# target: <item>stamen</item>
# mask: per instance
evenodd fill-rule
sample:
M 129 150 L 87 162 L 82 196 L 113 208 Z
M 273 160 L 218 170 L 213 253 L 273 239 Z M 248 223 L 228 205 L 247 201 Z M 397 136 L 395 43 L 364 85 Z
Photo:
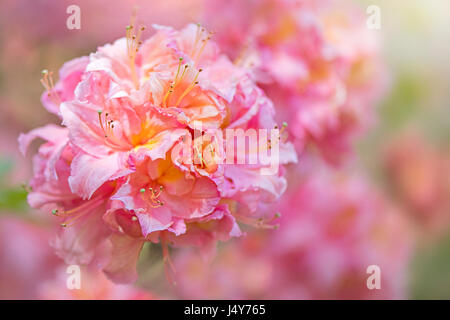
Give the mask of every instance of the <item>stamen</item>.
M 159 191 L 155 190 L 153 190 L 153 196 L 154 198 L 158 198 L 161 194 L 163 190 L 163 186 L 160 186 Z
M 194 50 L 197 48 L 198 41 L 200 38 L 201 34 L 204 30 L 204 28 L 202 28 L 200 23 L 197 23 L 197 30 L 195 38 L 195 41 L 193 46 Z
M 167 106 L 167 101 L 169 97 L 174 91 L 176 87 L 183 78 L 185 74 L 188 67 L 187 63 L 186 65 L 185 65 L 181 76 L 179 80 L 179 76 L 183 59 L 184 58 L 180 57 L 179 60 L 178 66 L 175 78 L 171 83 L 167 92 L 164 97 L 162 105 L 165 107 Z
M 87 201 L 77 207 L 73 208 L 69 210 L 65 210 L 61 213 L 59 213 L 58 209 L 53 210 L 52 213 L 52 215 L 54 210 L 55 214 L 53 214 L 61 217 L 66 216 L 70 216 L 78 213 L 86 208 L 95 204 L 98 204 L 103 199 L 99 198 L 98 198 Z
M 91 211 L 87 210 L 75 216 L 71 219 L 62 223 L 61 222 L 61 226 L 65 228 L 68 227 L 72 226 L 82 217 L 86 215 Z
M 213 33 L 211 31 L 207 37 L 208 38 L 202 39 L 202 45 L 194 57 L 196 57 L 192 60 L 194 60 L 194 64 L 197 64 L 197 62 L 201 55 L 209 40 L 210 40 Z
M 285 121 L 284 123 L 283 121 L 282 128 L 280 131 L 279 136 L 279 140 L 281 140 L 283 132 L 284 132 L 288 125 Z M 285 142 L 287 139 L 287 134 L 286 134 L 282 142 Z
M 202 73 L 202 69 L 199 69 L 196 75 L 193 80 L 193 81 L 184 91 L 178 99 L 175 105 L 177 105 L 178 106 L 184 97 L 199 83 L 197 80 L 197 79 L 199 75 L 201 71 Z
M 180 75 L 180 79 L 175 83 L 177 84 L 181 82 L 184 77 L 189 66 L 189 65 L 186 64 L 183 71 L 181 77 Z
M 179 59 L 179 62 L 176 75 L 175 78 L 174 83 L 177 83 L 179 74 L 181 67 L 183 59 L 181 56 Z
M 287 127 L 289 125 L 285 122 L 283 122 L 282 127 L 282 129 L 280 131 L 280 137 L 281 135 Z
M 169 96 L 174 90 L 174 84 L 172 84 L 174 83 L 170 84 L 169 89 L 164 97 L 162 105 L 164 106 L 162 107 L 166 107 L 166 102 Z
M 136 89 L 139 89 L 139 83 L 136 72 L 136 67 L 135 63 L 136 57 L 139 47 L 143 43 L 140 40 L 142 33 L 145 29 L 145 26 L 141 26 L 138 30 L 136 35 L 134 32 L 135 27 L 134 23 L 136 15 L 136 9 L 134 9 L 133 12 L 130 24 L 126 28 L 127 50 L 131 72 L 131 76 L 133 81 L 133 83 Z
M 206 30 L 199 24 L 197 24 L 197 30 L 195 40 L 193 47 L 193 52 L 192 50 L 191 55 L 193 58 L 194 64 L 196 65 L 198 60 L 200 57 L 207 43 L 211 38 L 211 36 L 215 33 L 213 32 L 209 32 L 207 37 L 201 40 L 202 45 L 199 49 L 198 47 L 199 41 L 203 34 Z
M 194 148 L 197 154 L 197 156 L 200 160 L 200 162 L 201 168 L 205 168 L 206 166 L 206 164 L 203 158 L 202 151 L 201 153 L 197 146 L 194 147 Z
M 86 211 L 82 213 L 78 215 L 77 215 L 68 221 L 66 221 L 63 223 L 61 223 L 61 226 L 65 228 L 68 227 L 72 226 L 82 217 L 88 214 L 91 211 Z
M 104 136 L 105 140 L 104 139 L 105 144 L 114 149 L 128 149 L 128 146 L 125 146 L 122 141 L 118 140 L 115 136 L 114 133 L 115 121 L 112 119 L 108 119 L 110 113 L 106 112 L 104 118 L 102 117 L 103 113 L 100 109 L 98 112 L 98 120 Z
M 52 213 L 54 216 L 66 218 L 71 217 L 68 221 L 64 221 L 61 225 L 63 227 L 68 227 L 73 225 L 82 217 L 83 217 L 89 213 L 91 213 L 93 209 L 97 207 L 104 202 L 100 196 L 91 200 L 87 201 L 75 208 L 61 212 L 57 209 L 52 210 Z
M 104 119 L 102 119 L 102 111 L 99 110 L 98 113 L 99 120 L 100 126 L 104 134 L 104 137 L 107 139 L 110 135 L 113 136 L 113 129 L 112 131 L 113 125 L 112 125 L 114 121 L 115 120 L 109 119 L 111 120 L 108 120 L 109 114 L 110 113 L 106 112 L 105 115 Z
M 155 190 L 151 187 L 148 188 L 148 191 L 150 191 L 150 194 L 146 192 L 146 188 L 141 188 L 140 191 L 143 201 L 150 205 L 152 208 L 156 208 L 160 207 L 164 205 L 164 203 L 158 199 L 160 196 L 163 190 L 163 186 L 160 186 L 158 190 Z
M 58 94 L 55 89 L 53 79 L 53 72 L 46 69 L 45 68 L 42 72 L 43 76 L 40 80 L 41 84 L 43 85 L 47 92 L 47 94 L 50 99 L 54 104 L 59 105 L 61 104 L 61 100 Z
M 105 133 L 105 129 L 103 125 L 102 118 L 101 119 L 102 112 L 100 109 L 98 112 L 99 125 L 100 123 L 101 128 L 103 131 Z M 107 137 L 106 134 L 105 135 L 105 137 Z

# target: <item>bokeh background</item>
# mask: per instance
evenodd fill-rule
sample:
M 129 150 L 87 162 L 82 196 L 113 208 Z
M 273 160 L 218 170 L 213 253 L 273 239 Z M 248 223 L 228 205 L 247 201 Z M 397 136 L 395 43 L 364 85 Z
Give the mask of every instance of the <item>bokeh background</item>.
M 250 293 L 241 287 L 222 288 L 220 282 L 212 289 L 205 285 L 193 287 L 189 281 L 175 287 L 166 281 L 161 260 L 161 249 L 155 245 L 148 245 L 140 257 L 138 287 L 116 286 L 94 270 L 87 270 L 91 285 L 82 292 L 69 292 L 65 286 L 64 264 L 55 257 L 47 243 L 51 233 L 48 215 L 30 210 L 26 202 L 27 182 L 33 172 L 31 158 L 22 156 L 18 150 L 17 139 L 19 134 L 50 122 L 57 123 L 58 119 L 42 109 L 40 99 L 43 89 L 39 81 L 42 69 L 57 70 L 68 60 L 94 51 L 99 46 L 123 36 L 134 5 L 139 5 L 139 19 L 147 25 L 155 23 L 181 27 L 190 22 L 201 22 L 205 13 L 205 0 L 180 1 L 170 0 L 163 1 L 49 0 L 0 0 L 0 298 L 187 298 L 191 297 L 234 298 L 272 297 L 264 294 L 253 296 L 251 292 L 258 292 L 264 281 L 264 258 L 259 257 L 252 248 L 260 237 L 267 237 L 267 231 L 249 231 L 248 239 L 238 239 L 220 246 L 218 260 L 206 267 L 197 265 L 192 267 L 203 275 L 203 279 L 218 277 L 217 270 L 238 268 L 240 264 L 254 266 L 250 271 L 240 270 L 237 275 L 229 275 L 230 281 L 249 282 Z M 426 0 L 392 1 L 386 0 L 354 1 L 364 13 L 369 5 L 375 4 L 381 8 L 381 27 L 378 31 L 382 40 L 382 58 L 385 62 L 389 77 L 386 93 L 377 107 L 377 118 L 374 124 L 357 142 L 357 165 L 389 202 L 401 211 L 402 221 L 411 234 L 412 251 L 405 266 L 398 273 L 407 280 L 405 298 L 450 299 L 450 64 L 448 60 L 450 53 L 450 3 L 442 0 Z M 66 25 L 66 8 L 73 3 L 81 7 L 82 23 L 80 30 L 67 30 Z M 279 288 L 278 298 L 309 297 L 288 284 Z M 179 258 L 181 270 L 190 270 L 187 253 L 172 253 Z M 335 292 L 328 292 L 327 298 L 346 298 L 334 287 Z M 202 282 L 187 271 L 185 279 Z M 389 238 L 385 250 L 389 250 L 389 241 L 397 242 L 403 239 Z M 291 279 L 301 283 L 302 279 Z

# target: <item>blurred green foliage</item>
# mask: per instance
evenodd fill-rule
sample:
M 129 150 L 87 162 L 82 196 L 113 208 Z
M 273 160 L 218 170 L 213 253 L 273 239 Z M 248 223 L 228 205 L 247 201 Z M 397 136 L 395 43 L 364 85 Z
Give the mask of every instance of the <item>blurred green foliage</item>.
M 0 210 L 5 211 L 13 211 L 18 213 L 23 212 L 27 209 L 27 205 L 26 201 L 27 195 L 27 191 L 22 188 L 15 188 L 13 189 L 0 189 Z
M 1 186 L 8 173 L 12 170 L 13 164 L 11 160 L 7 158 L 4 158 L 0 157 L 0 186 Z
M 11 187 L 4 183 L 8 181 L 7 176 L 12 171 L 13 167 L 13 163 L 10 159 L 2 157 L 4 158 L 0 158 L 0 211 L 12 211 L 16 213 L 21 213 L 25 212 L 28 206 L 26 200 L 27 196 L 27 192 L 25 188 L 20 186 L 15 187 Z
M 412 265 L 410 286 L 412 299 L 450 299 L 450 234 L 434 245 L 428 245 L 418 251 Z
M 423 92 L 423 85 L 418 78 L 407 74 L 402 74 L 397 77 L 391 94 L 380 109 L 380 114 L 383 126 L 386 126 L 390 128 L 394 128 L 402 125 L 409 121 L 417 113 Z

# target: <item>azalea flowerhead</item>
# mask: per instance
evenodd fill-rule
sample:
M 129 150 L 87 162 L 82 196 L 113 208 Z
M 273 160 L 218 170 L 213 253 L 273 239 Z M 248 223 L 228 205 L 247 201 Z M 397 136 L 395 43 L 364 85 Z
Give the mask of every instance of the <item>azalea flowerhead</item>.
M 42 99 L 45 107 L 62 119 L 63 126 L 50 125 L 36 129 L 19 138 L 23 152 L 35 137 L 46 139 L 35 158 L 35 175 L 31 183 L 30 204 L 36 207 L 52 205 L 52 213 L 61 219 L 62 230 L 53 244 L 60 255 L 73 262 L 91 263 L 100 253 L 105 258 L 104 270 L 112 279 L 123 282 L 135 280 L 134 266 L 144 241 L 161 242 L 167 259 L 167 245 L 195 245 L 211 253 L 217 240 L 224 240 L 241 234 L 237 221 L 261 225 L 257 209 L 260 204 L 277 200 L 286 188 L 283 165 L 296 160 L 296 155 L 282 130 L 278 131 L 272 103 L 255 83 L 247 70 L 232 63 L 211 39 L 212 34 L 200 25 L 191 24 L 179 31 L 168 27 L 154 26 L 156 33 L 147 40 L 142 40 L 145 29 L 132 23 L 126 30 L 126 37 L 99 48 L 94 54 L 67 63 L 61 70 L 59 82 L 54 83 L 50 72 L 45 71 L 42 81 L 46 89 Z M 247 145 L 239 142 L 239 134 L 233 136 L 233 144 L 226 140 L 226 130 L 237 130 L 256 143 Z M 277 167 L 271 174 L 261 174 L 269 167 Z M 267 156 L 276 155 L 277 162 L 267 161 Z M 262 134 L 274 130 L 280 135 Z

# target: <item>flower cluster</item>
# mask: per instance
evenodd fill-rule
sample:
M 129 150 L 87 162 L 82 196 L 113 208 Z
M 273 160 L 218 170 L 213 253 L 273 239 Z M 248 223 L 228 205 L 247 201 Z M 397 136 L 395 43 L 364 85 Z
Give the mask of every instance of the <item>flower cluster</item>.
M 19 137 L 20 146 L 24 154 L 35 137 L 45 140 L 34 160 L 34 175 L 28 200 L 33 208 L 49 208 L 61 221 L 60 235 L 53 242 L 56 252 L 69 263 L 98 263 L 109 277 L 118 283 L 136 280 L 135 266 L 144 241 L 161 242 L 166 261 L 168 257 L 167 245 L 195 245 L 211 253 L 216 242 L 242 235 L 237 221 L 255 225 L 266 224 L 257 207 L 277 200 L 286 188 L 283 165 L 297 160 L 294 148 L 275 122 L 272 102 L 255 83 L 248 69 L 232 63 L 210 39 L 212 34 L 199 25 L 192 24 L 179 31 L 163 26 L 155 26 L 156 33 L 145 41 L 140 40 L 145 29 L 132 23 L 127 27 L 126 37 L 101 47 L 89 56 L 70 61 L 61 68 L 59 81 L 54 83 L 51 71 L 43 71 L 42 83 L 46 89 L 42 97 L 44 107 L 61 118 L 63 126 L 47 125 Z M 275 130 L 280 133 L 275 139 L 264 134 L 253 136 L 258 147 L 233 141 L 240 136 L 221 139 L 228 130 L 263 132 Z M 277 156 L 276 170 L 267 175 L 262 172 L 275 164 L 263 160 L 262 153 Z

